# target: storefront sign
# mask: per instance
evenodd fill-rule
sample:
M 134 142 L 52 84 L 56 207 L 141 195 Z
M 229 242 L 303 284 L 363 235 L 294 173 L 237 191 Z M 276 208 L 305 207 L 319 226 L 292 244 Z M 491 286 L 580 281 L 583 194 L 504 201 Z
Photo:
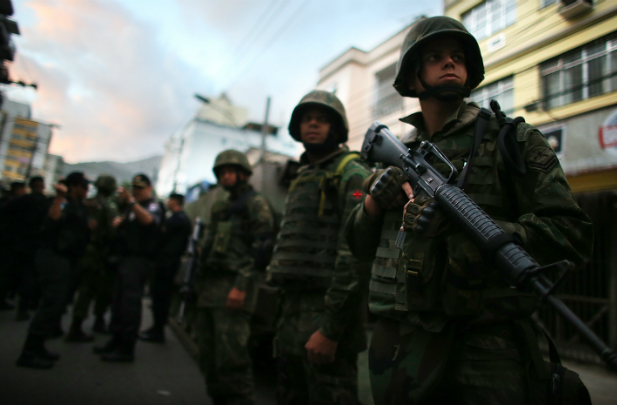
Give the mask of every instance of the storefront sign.
M 599 142 L 600 146 L 604 149 L 617 147 L 617 110 L 614 110 L 608 117 L 605 121 L 603 126 L 600 126 L 598 132 Z

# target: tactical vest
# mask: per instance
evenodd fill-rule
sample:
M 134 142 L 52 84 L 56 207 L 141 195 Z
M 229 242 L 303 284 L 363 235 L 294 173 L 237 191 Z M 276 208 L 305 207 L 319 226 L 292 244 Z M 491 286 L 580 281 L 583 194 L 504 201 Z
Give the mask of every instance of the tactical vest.
M 523 293 L 508 286 L 498 270 L 484 262 L 478 249 L 466 236 L 456 229 L 434 238 L 419 237 L 407 231 L 403 251 L 396 249 L 394 244 L 401 222 L 400 208 L 386 214 L 380 245 L 373 267 L 370 289 L 371 296 L 370 301 L 389 298 L 396 311 L 425 311 L 436 312 L 451 316 L 487 317 L 491 319 L 499 319 L 531 314 L 536 308 L 538 301 L 533 294 Z M 511 212 L 511 204 L 508 200 L 509 193 L 503 188 L 504 166 L 494 138 L 499 128 L 496 121 L 492 119 L 476 155 L 473 159 L 465 190 L 469 197 L 495 220 L 514 221 L 519 214 Z M 436 143 L 460 171 L 470 149 L 473 138 L 460 132 Z M 420 140 L 408 146 L 413 149 L 418 147 Z M 519 129 L 518 140 L 523 143 L 524 137 Z M 448 148 L 454 141 L 459 148 Z M 464 146 L 469 142 L 469 149 Z
M 336 159 L 338 167 L 334 172 L 319 168 L 307 166 L 300 169 L 297 177 L 291 184 L 286 200 L 283 218 L 271 261 L 268 269 L 270 279 L 276 284 L 303 283 L 304 287 L 314 289 L 325 289 L 329 286 L 336 262 L 341 221 L 338 206 L 338 188 L 343 170 L 350 161 L 359 158 L 357 153 L 347 153 Z
M 252 262 L 249 253 L 253 239 L 250 229 L 250 220 L 248 206 L 256 193 L 251 189 L 239 197 L 235 202 L 225 201 L 218 201 L 213 204 L 211 214 L 212 242 L 206 263 L 206 268 L 210 271 L 223 271 L 238 272 L 246 266 L 250 266 Z

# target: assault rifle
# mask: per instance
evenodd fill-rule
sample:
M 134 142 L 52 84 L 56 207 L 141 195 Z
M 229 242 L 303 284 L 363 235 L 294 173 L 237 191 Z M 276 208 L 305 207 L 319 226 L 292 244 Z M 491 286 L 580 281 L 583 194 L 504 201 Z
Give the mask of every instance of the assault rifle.
M 182 324 L 184 319 L 184 315 L 187 301 L 192 292 L 193 287 L 192 284 L 198 262 L 198 253 L 197 246 L 202 227 L 202 223 L 201 218 L 197 217 L 194 224 L 193 231 L 190 237 L 187 249 L 188 258 L 185 263 L 183 271 L 183 281 L 180 290 L 182 297 L 177 320 L 178 324 Z
M 435 199 L 443 213 L 465 233 L 479 248 L 485 259 L 501 270 L 507 282 L 517 289 L 532 289 L 582 335 L 588 343 L 608 365 L 617 371 L 617 354 L 612 350 L 592 331 L 560 300 L 553 295 L 556 288 L 564 279 L 566 273 L 574 268 L 573 262 L 565 260 L 542 267 L 498 225 L 468 196 L 460 188 L 453 184 L 457 171 L 445 155 L 434 145 L 426 140 L 422 142 L 417 150 L 410 150 L 395 137 L 385 125 L 375 121 L 366 133 L 361 153 L 364 159 L 373 162 L 381 162 L 388 166 L 395 166 L 403 170 L 407 176 L 416 196 L 423 193 Z M 429 163 L 428 158 L 435 158 L 450 167 L 446 178 Z M 560 274 L 556 282 L 552 282 L 544 273 L 558 269 Z M 402 241 L 399 234 L 397 244 L 401 248 Z

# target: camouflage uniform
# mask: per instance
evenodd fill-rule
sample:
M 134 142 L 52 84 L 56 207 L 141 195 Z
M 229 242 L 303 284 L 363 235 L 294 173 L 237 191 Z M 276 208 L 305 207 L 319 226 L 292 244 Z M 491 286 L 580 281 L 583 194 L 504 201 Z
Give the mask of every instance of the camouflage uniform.
M 366 348 L 366 340 L 363 327 L 363 292 L 362 273 L 368 273 L 369 264 L 360 262 L 352 256 L 341 230 L 351 210 L 365 199 L 360 186 L 371 173 L 348 148 L 335 148 L 333 152 L 319 161 L 309 163 L 305 152 L 301 159 L 297 177 L 291 184 L 287 198 L 281 227 L 267 277 L 281 288 L 282 294 L 280 313 L 277 324 L 275 348 L 279 358 L 279 385 L 277 396 L 278 404 L 357 404 L 357 354 Z M 338 343 L 334 363 L 317 365 L 309 363 L 305 345 L 315 331 Z M 335 111 L 344 119 L 344 110 L 341 103 L 331 93 L 316 91 L 305 96 L 299 105 L 316 104 L 335 107 Z M 298 140 L 297 124 L 300 114 L 297 106 L 290 124 L 290 133 Z M 344 124 L 333 122 L 332 126 L 348 125 L 345 119 Z M 346 129 L 340 142 L 347 141 Z
M 250 289 L 255 270 L 253 256 L 253 252 L 260 249 L 262 237 L 271 237 L 274 229 L 273 215 L 267 202 L 263 196 L 255 192 L 250 185 L 244 183 L 235 187 L 231 192 L 228 199 L 213 203 L 204 253 L 206 257 L 197 280 L 198 296 L 197 330 L 199 346 L 199 362 L 200 368 L 205 377 L 208 393 L 216 404 L 251 404 L 255 402 L 252 364 L 247 345 L 250 335 L 250 314 L 244 310 L 230 310 L 226 308 L 227 295 L 234 287 L 245 292 Z
M 90 218 L 96 220 L 98 225 L 96 229 L 92 234 L 92 239 L 80 263 L 82 278 L 78 296 L 73 311 L 73 316 L 82 319 L 87 318 L 90 304 L 95 299 L 94 314 L 98 317 L 105 313 L 111 301 L 111 295 L 113 288 L 113 276 L 107 264 L 107 260 L 110 244 L 114 236 L 114 230 L 110 223 L 118 214 L 117 206 L 108 197 L 96 196 L 85 202 Z
M 545 403 L 548 372 L 537 347 L 535 327 L 529 318 L 540 302 L 535 295 L 509 288 L 499 270 L 483 260 L 478 248 L 463 234 L 453 227 L 432 237 L 422 237 L 408 230 L 402 251 L 394 245 L 401 222 L 401 208 L 391 209 L 379 218 L 368 217 L 362 206 L 358 206 L 347 224 L 346 232 L 352 251 L 360 258 L 375 257 L 369 289 L 369 305 L 371 312 L 379 317 L 369 351 L 371 382 L 375 404 L 444 403 L 497 403 L 504 404 Z M 580 265 L 589 259 L 592 245 L 591 221 L 576 204 L 556 155 L 538 130 L 524 123 L 517 126 L 515 136 L 526 165 L 526 175 L 517 176 L 507 172 L 495 141 L 500 128 L 494 115 L 490 121 L 468 175 L 465 192 L 509 234 L 518 233 L 526 250 L 542 265 L 566 259 Z M 417 128 L 404 141 L 406 146 L 416 150 L 422 140 L 429 140 L 442 150 L 460 172 L 471 151 L 479 108 L 476 104 L 461 102 L 460 107 L 446 121 L 442 129 L 431 136 L 427 133 L 422 112 L 401 119 Z M 505 186 L 510 175 L 513 187 Z

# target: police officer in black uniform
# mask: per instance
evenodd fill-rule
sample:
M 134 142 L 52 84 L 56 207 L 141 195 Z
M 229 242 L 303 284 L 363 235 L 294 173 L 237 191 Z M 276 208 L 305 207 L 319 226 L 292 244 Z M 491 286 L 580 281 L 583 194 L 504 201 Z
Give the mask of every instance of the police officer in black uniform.
M 115 362 L 132 362 L 134 358 L 134 351 L 142 315 L 142 301 L 144 287 L 160 242 L 161 229 L 164 216 L 164 208 L 161 203 L 154 199 L 151 181 L 145 174 L 137 174 L 132 181 L 132 194 L 122 187 L 118 191 L 119 199 L 127 204 L 127 209 L 125 215 L 116 218 L 112 224 L 118 229 L 118 241 L 120 260 L 114 286 L 112 301 L 110 330 L 113 337 L 103 346 L 94 346 L 94 352 L 101 355 L 101 360 Z
M 152 327 L 139 335 L 140 339 L 148 342 L 165 343 L 164 327 L 167 322 L 171 300 L 174 289 L 174 279 L 180 265 L 181 256 L 186 250 L 191 231 L 191 223 L 184 210 L 184 195 L 174 193 L 170 195 L 167 204 L 167 209 L 171 214 L 165 222 L 159 251 L 154 269 L 154 278 L 151 285 L 152 311 L 154 323 Z
M 0 291 L 15 287 L 20 295 L 16 320 L 20 321 L 29 319 L 29 310 L 36 310 L 37 294 L 37 286 L 35 264 L 35 254 L 40 244 L 41 231 L 49 208 L 50 201 L 43 193 L 45 186 L 44 179 L 40 176 L 33 176 L 28 183 L 32 192 L 12 200 L 1 210 L 2 220 L 7 237 L 3 240 L 1 248 L 3 252 L 0 256 L 3 269 L 6 275 L 5 282 L 1 282 Z
M 89 240 L 89 229 L 86 210 L 82 202 L 87 195 L 89 182 L 82 172 L 73 172 L 66 177 L 65 184 L 55 184 L 56 195 L 48 210 L 40 240 L 40 247 L 35 254 L 35 263 L 41 290 L 41 300 L 40 305 L 30 325 L 27 337 L 21 354 L 17 361 L 18 366 L 37 368 L 51 368 L 60 355 L 49 352 L 43 342 L 52 335 L 59 324 L 66 304 L 66 298 L 71 278 L 80 257 L 84 253 Z

